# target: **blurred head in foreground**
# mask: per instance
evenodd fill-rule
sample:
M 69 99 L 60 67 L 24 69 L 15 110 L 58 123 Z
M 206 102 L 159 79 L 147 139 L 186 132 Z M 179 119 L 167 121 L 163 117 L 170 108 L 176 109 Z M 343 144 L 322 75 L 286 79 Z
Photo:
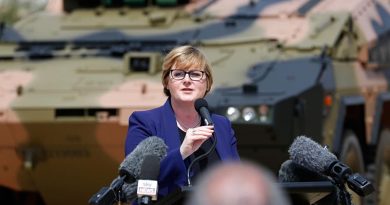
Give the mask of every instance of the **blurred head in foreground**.
M 220 164 L 212 168 L 201 175 L 196 186 L 186 205 L 266 205 L 288 205 L 290 204 L 287 196 L 276 183 L 276 178 L 267 170 L 256 164 L 246 161 L 239 162 L 229 162 Z

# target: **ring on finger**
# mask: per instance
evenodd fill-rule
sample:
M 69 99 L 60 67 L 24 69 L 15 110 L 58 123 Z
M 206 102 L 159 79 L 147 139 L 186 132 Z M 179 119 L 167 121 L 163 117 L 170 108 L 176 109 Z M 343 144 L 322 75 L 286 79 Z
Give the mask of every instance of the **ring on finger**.
M 196 130 L 194 129 L 192 129 L 192 134 L 195 135 L 196 134 Z

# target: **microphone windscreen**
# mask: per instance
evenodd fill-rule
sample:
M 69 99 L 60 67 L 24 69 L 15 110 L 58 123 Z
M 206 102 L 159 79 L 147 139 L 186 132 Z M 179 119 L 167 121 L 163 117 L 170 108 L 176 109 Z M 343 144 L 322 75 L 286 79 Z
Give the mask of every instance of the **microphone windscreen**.
M 298 136 L 294 141 L 290 147 L 288 151 L 290 155 L 290 159 L 291 159 L 296 163 L 304 167 L 312 170 L 317 172 L 326 173 L 328 167 L 332 162 L 337 161 L 337 157 L 326 149 L 311 139 L 304 136 Z
M 316 181 L 323 181 L 327 180 L 327 177 L 316 172 L 310 170 L 296 163 L 295 164 L 292 160 L 288 160 L 284 162 L 283 162 L 279 170 L 278 175 L 278 180 L 281 182 L 297 182 Z
M 127 202 L 131 202 L 133 200 L 137 198 L 137 188 L 138 184 L 139 183 L 135 182 L 130 184 L 128 183 L 124 183 L 122 187 L 122 193 L 123 193 L 125 198 Z
M 160 159 L 158 156 L 154 155 L 146 155 L 144 159 L 142 164 L 141 169 L 140 179 L 155 180 L 157 180 L 159 175 L 160 165 Z
M 194 104 L 194 106 L 197 112 L 200 112 L 200 108 L 203 107 L 207 108 L 208 110 L 208 104 L 206 100 L 202 98 L 200 98 L 196 100 Z
M 155 136 L 151 136 L 140 142 L 132 152 L 126 156 L 126 157 L 120 165 L 119 172 L 120 176 L 127 175 L 132 175 L 125 178 L 130 178 L 130 180 L 124 180 L 128 183 L 133 183 L 137 179 L 139 179 L 141 170 L 141 166 L 146 155 L 152 155 L 157 156 L 160 160 L 167 155 L 167 146 L 161 138 Z

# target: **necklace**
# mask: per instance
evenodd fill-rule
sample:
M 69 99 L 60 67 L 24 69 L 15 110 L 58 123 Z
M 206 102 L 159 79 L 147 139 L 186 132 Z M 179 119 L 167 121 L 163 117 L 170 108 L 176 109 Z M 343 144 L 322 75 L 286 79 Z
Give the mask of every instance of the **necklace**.
M 176 120 L 178 127 L 182 129 L 184 131 L 185 131 L 191 128 L 194 128 L 200 125 L 201 123 L 200 117 L 198 115 L 198 118 L 194 124 L 189 126 L 185 126 L 177 120 Z

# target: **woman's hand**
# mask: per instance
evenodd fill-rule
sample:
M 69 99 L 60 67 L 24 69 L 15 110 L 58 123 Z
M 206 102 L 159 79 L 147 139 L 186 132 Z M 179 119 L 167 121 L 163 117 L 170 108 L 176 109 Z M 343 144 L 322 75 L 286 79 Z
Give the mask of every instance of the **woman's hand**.
M 211 137 L 214 131 L 214 126 L 199 126 L 201 127 L 191 128 L 187 130 L 186 135 L 180 147 L 180 152 L 182 156 L 183 160 L 189 156 L 197 150 L 198 150 L 201 145 L 209 138 Z

